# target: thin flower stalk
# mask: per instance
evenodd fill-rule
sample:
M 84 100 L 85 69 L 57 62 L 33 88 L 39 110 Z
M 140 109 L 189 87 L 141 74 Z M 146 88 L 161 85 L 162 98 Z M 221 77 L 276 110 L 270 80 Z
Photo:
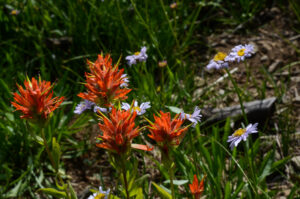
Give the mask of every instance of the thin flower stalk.
M 150 122 L 149 121 L 150 125 L 148 128 L 150 132 L 151 133 L 147 136 L 156 141 L 161 151 L 162 155 L 162 161 L 166 169 L 167 167 L 169 171 L 170 182 L 172 197 L 174 199 L 175 197 L 175 192 L 173 180 L 174 176 L 174 163 L 173 159 L 170 155 L 170 151 L 175 147 L 179 145 L 183 137 L 185 132 L 187 131 L 188 127 L 181 127 L 182 123 L 185 121 L 179 118 L 179 114 L 177 115 L 176 115 L 175 119 L 171 119 L 171 116 L 169 112 L 167 113 L 160 111 L 160 116 L 155 116 L 154 114 L 154 122 Z
M 112 106 L 111 112 L 109 113 L 109 117 L 107 117 L 101 112 L 99 112 L 102 116 L 103 123 L 98 124 L 102 134 L 98 136 L 100 138 L 101 142 L 95 145 L 98 147 L 108 150 L 110 153 L 110 159 L 112 160 L 113 166 L 114 164 L 123 177 L 124 182 L 124 186 L 126 194 L 126 198 L 129 199 L 130 197 L 129 192 L 128 181 L 126 175 L 126 165 L 129 158 L 130 152 L 132 147 L 133 148 L 148 151 L 152 151 L 152 148 L 147 146 L 148 145 L 134 144 L 133 145 L 132 140 L 140 134 L 140 128 L 135 125 L 135 119 L 137 115 L 137 112 L 133 112 L 129 109 L 125 111 L 126 110 L 118 110 Z
M 246 113 L 245 114 L 245 109 L 243 103 L 242 97 L 241 95 L 241 91 L 237 85 L 237 84 L 233 78 L 232 77 L 230 72 L 226 67 L 225 69 L 226 71 L 230 80 L 233 84 L 236 92 L 238 96 L 239 101 L 241 108 L 243 117 L 247 125 L 248 123 L 248 121 Z

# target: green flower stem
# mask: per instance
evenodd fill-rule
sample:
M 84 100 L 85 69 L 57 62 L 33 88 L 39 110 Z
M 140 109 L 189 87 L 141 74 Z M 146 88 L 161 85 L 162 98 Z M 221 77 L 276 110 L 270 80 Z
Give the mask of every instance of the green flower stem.
M 58 173 L 58 169 L 56 165 L 55 164 L 52 154 L 47 143 L 47 141 L 45 137 L 44 130 L 44 128 L 42 128 L 41 131 L 42 138 L 44 143 L 45 148 L 51 163 L 56 172 L 57 173 Z
M 161 58 L 162 60 L 164 56 L 163 55 L 161 51 L 160 52 L 159 44 L 156 38 L 155 37 L 155 36 L 151 30 L 148 24 L 147 24 L 137 8 L 135 2 L 132 0 L 129 1 L 131 2 L 134 9 L 138 17 L 141 21 L 141 24 L 146 28 L 149 35 L 153 43 L 156 48 L 157 51 Z
M 252 178 L 252 183 L 256 184 L 256 178 L 253 166 L 252 158 L 251 160 L 248 153 L 249 149 L 249 144 L 248 139 L 245 144 L 244 142 L 244 152 L 246 156 L 246 159 L 250 167 L 250 175 L 251 173 L 250 177 Z M 257 196 L 257 188 L 255 185 L 253 191 L 255 192 L 255 196 Z
M 163 93 L 164 89 L 164 81 L 165 83 L 164 77 L 164 73 L 165 67 L 161 68 L 161 93 Z
M 67 198 L 70 198 L 68 189 L 67 188 L 65 185 L 64 181 L 62 179 L 58 170 L 58 164 L 56 167 L 56 165 L 53 158 L 52 154 L 50 150 L 45 136 L 44 129 L 45 128 L 41 128 L 41 133 L 45 148 L 51 163 L 56 172 L 57 176 L 59 179 L 59 180 L 64 188 L 64 190 L 67 196 Z
M 168 170 L 170 181 L 171 191 L 172 199 L 175 199 L 175 192 L 173 180 L 174 180 L 174 162 L 171 156 L 170 156 L 171 151 L 170 151 L 171 149 L 169 145 L 168 148 L 166 149 L 165 150 L 163 149 L 161 150 L 162 156 L 162 161 L 164 168 Z
M 250 74 L 251 76 L 249 65 L 248 66 L 247 62 L 245 58 L 244 63 L 246 70 L 247 77 L 246 81 L 246 85 L 247 87 L 250 81 Z
M 121 10 L 119 1 L 115 1 L 117 2 L 117 6 L 118 10 L 119 18 L 125 33 L 128 39 L 128 41 L 131 49 L 132 45 L 131 40 L 129 34 L 130 36 L 129 31 L 127 26 L 126 26 L 124 21 L 123 18 Z
M 231 74 L 227 68 L 225 68 L 226 71 L 230 80 L 233 84 L 236 92 L 237 93 L 240 105 L 241 106 L 242 114 L 246 123 L 247 126 L 248 122 L 247 116 L 246 116 L 244 107 L 243 102 L 241 95 L 241 92 L 237 85 L 237 84 L 232 77 Z
M 163 12 L 165 16 L 168 23 L 170 29 L 175 40 L 176 44 L 179 49 L 180 46 L 179 41 L 178 41 L 176 33 L 173 28 L 171 22 L 169 18 L 163 2 L 163 0 L 160 0 L 160 3 L 163 10 Z M 174 19 L 174 20 L 176 24 L 176 16 Z
M 191 147 L 192 149 L 193 163 L 195 166 L 196 168 L 197 166 L 199 161 L 198 158 L 197 154 L 195 150 L 195 147 Z M 189 136 L 189 141 L 191 146 L 195 146 L 194 145 L 193 137 L 191 136 Z M 197 134 L 197 137 L 201 136 L 200 131 L 199 129 L 199 134 Z M 200 143 L 199 141 L 200 144 L 202 144 L 202 138 Z M 196 128 L 198 128 L 197 126 Z M 199 138 L 198 140 L 200 140 Z
M 124 181 L 125 188 L 126 194 L 126 198 L 129 199 L 130 197 L 128 189 L 128 184 L 126 174 L 126 167 L 125 158 L 123 157 L 121 157 L 121 169 Z
M 174 166 L 172 165 L 174 164 L 172 161 L 171 166 L 169 170 L 170 180 L 171 189 L 172 199 L 175 199 L 175 191 L 173 182 L 174 174 L 174 169 L 173 171 Z
M 131 198 L 129 196 L 128 188 L 128 184 L 126 174 L 126 169 L 123 169 L 123 175 L 125 186 L 125 188 L 127 199 Z

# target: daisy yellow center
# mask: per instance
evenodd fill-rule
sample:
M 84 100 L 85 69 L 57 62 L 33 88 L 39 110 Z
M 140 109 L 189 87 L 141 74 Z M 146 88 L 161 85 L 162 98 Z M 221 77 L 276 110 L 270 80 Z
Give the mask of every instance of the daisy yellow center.
M 238 56 L 244 56 L 245 52 L 245 49 L 241 49 L 237 52 Z
M 136 56 L 140 54 L 140 52 L 138 51 L 133 54 L 136 55 Z
M 222 52 L 218 52 L 214 57 L 214 59 L 212 60 L 217 61 L 224 61 L 224 60 L 227 55 L 227 54 Z
M 17 14 L 17 10 L 12 10 L 11 13 L 12 15 L 16 15 Z
M 140 107 L 136 106 L 137 107 L 133 107 L 133 111 L 141 111 Z
M 94 198 L 95 199 L 104 199 L 105 198 L 105 194 L 101 193 L 97 194 Z
M 236 130 L 233 135 L 233 136 L 238 137 L 242 136 L 246 131 L 247 130 L 241 128 L 237 130 Z

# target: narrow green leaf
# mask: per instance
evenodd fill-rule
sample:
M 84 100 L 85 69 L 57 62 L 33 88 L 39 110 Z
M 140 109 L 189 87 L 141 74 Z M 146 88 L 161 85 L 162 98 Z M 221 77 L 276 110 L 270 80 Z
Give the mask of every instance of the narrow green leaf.
M 231 190 L 230 186 L 231 182 L 227 182 L 225 186 L 225 194 L 224 199 L 229 199 L 231 194 Z
M 241 190 L 242 190 L 245 184 L 245 182 L 241 182 L 237 188 L 236 189 L 234 193 L 231 198 L 236 198 Z
M 260 175 L 258 181 L 259 182 L 261 182 L 266 176 L 270 174 L 271 170 L 271 168 L 274 156 L 274 150 L 273 150 L 269 152 L 268 153 L 264 158 L 263 163 L 262 161 L 261 166 L 259 174 Z
M 173 184 L 176 185 L 180 186 L 181 185 L 187 184 L 189 181 L 187 180 L 173 180 Z M 162 182 L 166 184 L 170 183 L 170 180 L 165 180 L 167 181 Z
M 146 174 L 144 175 L 139 178 L 135 180 L 135 184 L 138 186 L 141 186 L 144 181 L 151 176 L 149 175 L 151 174 Z
M 230 127 L 231 119 L 229 116 L 227 119 L 226 117 L 226 122 L 224 128 L 224 134 L 222 140 L 222 144 L 226 146 L 227 144 L 228 137 L 230 133 L 231 128 Z
M 10 190 L 9 190 L 5 196 L 9 198 L 10 197 L 17 197 L 19 193 L 20 188 L 23 181 L 21 179 L 16 185 L 15 187 Z
M 290 193 L 287 199 L 291 199 L 295 198 L 295 194 L 297 193 L 297 190 L 300 190 L 299 187 L 300 186 L 296 184 L 292 189 L 290 192 Z
M 76 193 L 73 188 L 70 182 L 68 180 L 68 186 L 70 191 L 71 197 L 71 199 L 77 199 L 77 197 Z
M 154 182 L 152 182 L 152 183 L 162 198 L 168 199 L 172 199 L 172 198 L 171 194 L 166 191 L 165 189 L 158 185 Z
M 142 188 L 139 188 L 137 195 L 136 193 L 136 198 L 134 199 L 143 199 L 144 198 Z
M 288 157 L 286 157 L 280 160 L 273 163 L 271 168 L 272 170 L 272 171 L 279 168 L 280 167 L 287 163 L 291 158 L 289 155 Z
M 59 144 L 57 143 L 55 138 L 53 138 L 52 141 L 52 152 L 55 164 L 56 169 L 60 168 L 59 167 L 60 160 L 61 154 L 61 152 Z
M 34 138 L 35 141 L 39 144 L 43 146 L 44 146 L 44 143 L 42 137 L 36 135 Z
M 182 112 L 183 112 L 183 110 L 177 107 L 172 106 L 168 106 L 166 105 L 167 108 L 172 112 L 178 114 Z
M 3 89 L 2 91 L 3 93 L 5 89 L 6 94 L 5 92 L 5 97 L 6 95 L 9 99 L 11 96 L 11 92 L 8 86 L 3 79 L 0 79 L 0 84 Z
M 53 188 L 40 188 L 42 189 L 38 189 L 37 192 L 42 192 L 46 194 L 48 194 L 52 196 L 54 196 L 60 198 L 65 198 L 67 197 L 65 192 L 59 191 Z

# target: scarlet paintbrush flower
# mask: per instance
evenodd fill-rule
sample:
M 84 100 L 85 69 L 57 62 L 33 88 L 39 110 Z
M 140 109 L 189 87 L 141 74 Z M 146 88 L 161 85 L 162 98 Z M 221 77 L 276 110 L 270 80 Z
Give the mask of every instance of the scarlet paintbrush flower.
M 147 151 L 151 151 L 153 149 L 145 145 L 135 144 L 131 143 L 132 139 L 139 135 L 139 126 L 135 127 L 135 123 L 134 121 L 136 117 L 137 113 L 135 112 L 131 113 L 130 109 L 127 111 L 117 110 L 113 107 L 110 114 L 110 119 L 103 117 L 103 124 L 99 123 L 99 127 L 103 134 L 104 135 L 99 135 L 102 141 L 100 144 L 97 144 L 98 147 L 110 150 L 112 152 L 120 154 L 125 154 L 131 149 L 129 148 L 134 148 Z
M 87 61 L 90 69 L 90 73 L 85 73 L 86 81 L 85 87 L 89 90 L 85 93 L 81 93 L 77 95 L 82 98 L 93 102 L 101 106 L 109 106 L 115 102 L 115 101 L 127 99 L 127 94 L 132 90 L 122 86 L 128 80 L 123 76 L 124 69 L 119 69 L 117 64 L 112 67 L 112 60 L 108 54 L 103 59 L 102 55 L 98 55 L 98 58 L 95 63 Z
M 154 140 L 159 144 L 159 146 L 166 150 L 171 146 L 175 145 L 179 145 L 184 133 L 188 128 L 188 127 L 181 128 L 182 123 L 183 124 L 184 120 L 179 119 L 175 119 L 171 120 L 170 112 L 166 113 L 160 111 L 160 117 L 154 115 L 154 118 L 155 122 L 150 125 L 149 130 L 151 134 L 148 134 L 149 137 Z M 178 118 L 178 115 L 175 117 Z
M 201 195 L 204 190 L 204 181 L 205 177 L 204 176 L 199 184 L 199 182 L 196 175 L 194 175 L 193 183 L 191 184 L 189 184 L 190 189 L 192 194 L 194 195 L 195 199 L 200 199 Z
M 27 78 L 24 82 L 25 89 L 21 86 L 17 84 L 20 94 L 14 92 L 14 98 L 15 102 L 10 103 L 18 110 L 22 111 L 23 115 L 20 118 L 29 119 L 35 122 L 41 122 L 46 120 L 51 112 L 53 112 L 63 101 L 65 97 L 56 97 L 52 98 L 53 94 L 51 82 L 39 79 L 38 81 L 33 77 L 31 81 Z

